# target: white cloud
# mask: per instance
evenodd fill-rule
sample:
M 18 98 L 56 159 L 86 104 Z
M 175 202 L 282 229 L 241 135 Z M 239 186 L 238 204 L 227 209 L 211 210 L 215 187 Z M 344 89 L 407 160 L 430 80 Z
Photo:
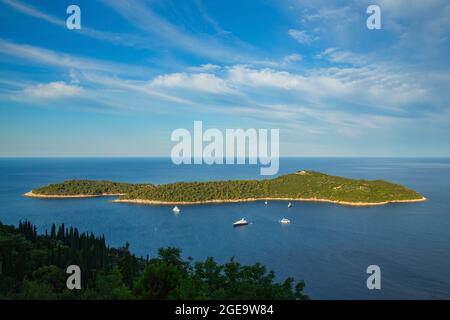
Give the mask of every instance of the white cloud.
M 191 70 L 197 72 L 213 72 L 218 70 L 222 68 L 221 67 L 217 65 L 208 63 L 209 64 L 203 64 L 199 66 L 195 67 L 188 68 Z
M 303 59 L 302 55 L 298 54 L 290 54 L 292 55 L 285 56 L 283 59 L 283 64 L 286 65 L 287 65 L 291 63 L 301 61 Z
M 77 96 L 83 92 L 83 88 L 75 85 L 65 83 L 64 81 L 57 81 L 43 84 L 39 84 L 31 85 L 26 87 L 22 90 L 21 94 L 28 98 L 47 99 L 56 99 Z
M 168 88 L 177 88 L 208 92 L 208 93 L 225 94 L 235 93 L 235 91 L 228 85 L 226 81 L 218 77 L 213 74 L 205 73 L 196 73 L 192 74 L 182 73 L 172 73 L 174 74 L 162 75 L 157 77 L 150 82 L 153 87 Z
M 269 68 L 260 68 L 243 65 L 236 65 L 224 68 L 216 74 L 201 72 L 163 74 L 147 80 L 133 80 L 126 77 L 108 76 L 101 72 L 83 71 L 76 74 L 75 81 L 69 84 L 59 81 L 50 83 L 27 86 L 23 91 L 29 97 L 51 98 L 78 96 L 84 91 L 81 97 L 99 103 L 111 92 L 115 96 L 125 95 L 135 107 L 145 109 L 148 101 L 145 96 L 154 97 L 152 104 L 163 106 L 165 100 L 169 105 L 200 108 L 210 112 L 221 112 L 214 101 L 204 98 L 210 95 L 233 95 L 231 100 L 220 101 L 226 110 L 232 110 L 226 106 L 240 105 L 257 108 L 267 104 L 292 105 L 307 105 L 313 110 L 317 107 L 327 109 L 325 118 L 339 111 L 339 121 L 350 126 L 350 122 L 342 120 L 344 114 L 352 115 L 353 108 L 357 108 L 369 118 L 375 119 L 383 110 L 400 117 L 411 115 L 412 111 L 408 111 L 409 106 L 422 102 L 430 101 L 430 89 L 416 77 L 399 68 L 382 64 L 376 65 L 343 67 L 339 66 L 315 69 L 295 73 Z M 283 114 L 294 110 L 265 108 L 260 112 L 254 112 L 255 117 L 266 116 L 269 120 L 275 114 Z M 364 116 L 354 122 L 354 126 L 360 124 L 367 128 L 377 128 L 364 122 Z M 82 82 L 85 87 L 92 87 L 96 90 L 84 90 L 77 84 Z M 290 122 L 294 117 L 288 116 L 285 121 Z M 327 123 L 333 123 L 331 118 Z
M 325 58 L 332 62 L 337 63 L 342 63 L 358 65 L 365 64 L 367 63 L 367 59 L 364 58 L 366 57 L 361 56 L 349 51 L 345 51 L 339 50 L 335 48 L 328 48 L 318 55 L 316 56 L 319 58 Z
M 391 15 L 398 17 L 407 17 L 418 16 L 432 12 L 438 14 L 440 13 L 435 11 L 441 9 L 449 4 L 447 0 L 430 0 L 426 1 L 420 0 L 378 0 L 380 7 L 384 10 Z
M 230 67 L 228 73 L 228 80 L 233 86 L 248 87 L 263 89 L 272 89 L 289 91 L 295 94 L 307 94 L 316 98 L 331 96 L 339 96 L 351 92 L 352 88 L 350 84 L 346 83 L 331 75 L 310 72 L 309 74 L 296 74 L 285 71 L 281 71 L 269 68 L 257 69 L 241 65 Z
M 289 99 L 276 91 L 283 90 L 298 98 L 289 97 L 295 99 L 317 101 L 331 98 L 336 100 L 333 104 L 342 104 L 343 100 L 347 104 L 358 105 L 362 107 L 371 108 L 377 112 L 384 109 L 398 112 L 409 105 L 428 101 L 430 97 L 429 89 L 422 83 L 406 71 L 389 65 L 374 65 L 362 67 L 335 67 L 320 69 L 312 69 L 305 73 L 292 73 L 269 68 L 257 69 L 242 65 L 238 65 L 228 68 L 227 80 L 232 86 L 241 91 L 250 88 L 263 91 L 265 95 L 269 94 L 270 90 L 274 90 L 273 94 L 281 101 Z
M 333 24 L 337 25 L 338 22 L 346 24 L 355 20 L 354 9 L 349 6 L 334 6 L 328 1 L 326 1 L 322 4 L 317 4 L 315 0 L 313 3 L 312 12 L 306 13 L 302 17 L 302 22 L 310 22 L 314 21 L 325 22 L 330 22 Z
M 236 65 L 228 69 L 228 78 L 230 82 L 241 86 L 258 87 L 269 87 L 289 90 L 295 88 L 299 88 L 307 84 L 305 82 L 306 79 L 302 76 L 297 76 L 285 71 L 278 71 L 270 68 L 256 69 L 243 65 Z
M 174 103 L 189 105 L 192 103 L 190 101 L 179 97 L 174 94 L 171 94 L 157 91 L 148 81 L 140 80 L 133 80 L 107 76 L 94 73 L 90 72 L 91 73 L 83 73 L 83 80 L 87 81 L 105 90 L 111 90 L 120 92 L 125 93 L 135 93 L 146 96 L 150 96 L 158 99 Z
M 96 72 L 79 72 L 75 77 L 86 88 L 82 88 L 75 82 L 70 84 L 60 81 L 43 84 L 27 85 L 22 91 L 15 91 L 14 99 L 24 98 L 28 101 L 72 97 L 81 99 L 76 105 L 106 107 L 131 111 L 142 110 L 150 110 L 154 112 L 170 112 L 174 110 L 193 110 L 218 114 L 240 115 L 270 124 L 278 123 L 284 127 L 301 127 L 304 132 L 312 134 L 330 134 L 351 135 L 392 125 L 404 119 L 416 116 L 408 109 L 409 105 L 421 101 L 429 101 L 429 89 L 409 74 L 390 66 L 378 65 L 342 67 L 338 66 L 295 73 L 269 68 L 259 68 L 243 65 L 235 65 L 228 67 L 221 67 L 221 71 L 216 74 L 206 73 L 181 73 L 163 74 L 147 80 L 132 80 L 125 77 L 109 76 Z M 208 98 L 216 94 L 233 94 L 230 100 L 223 96 L 218 105 L 217 100 Z M 153 98 L 149 103 L 148 95 Z
M 288 32 L 289 35 L 298 42 L 302 44 L 309 44 L 315 39 L 305 31 L 303 31 L 295 29 L 290 29 Z

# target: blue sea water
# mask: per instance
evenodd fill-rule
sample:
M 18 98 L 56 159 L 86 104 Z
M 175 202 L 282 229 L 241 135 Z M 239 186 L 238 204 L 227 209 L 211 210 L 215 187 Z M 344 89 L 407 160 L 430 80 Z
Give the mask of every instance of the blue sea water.
M 275 271 L 279 280 L 289 276 L 306 281 L 306 293 L 314 299 L 450 299 L 450 158 L 425 158 L 421 159 L 401 158 L 281 158 L 279 175 L 303 169 L 356 178 L 384 179 L 407 186 L 420 192 L 428 198 L 427 202 L 399 204 L 371 207 L 348 207 L 325 203 L 295 202 L 293 208 L 287 208 L 287 202 L 271 201 L 266 207 L 263 202 L 228 204 L 212 204 L 182 207 L 179 215 L 172 214 L 171 207 L 112 203 L 110 198 L 72 199 L 55 200 L 25 198 L 22 194 L 36 187 L 69 179 L 102 179 L 138 183 L 146 182 L 159 183 L 221 179 L 260 179 L 259 167 L 252 165 L 223 165 L 219 166 L 195 165 L 174 166 L 169 159 L 157 158 L 47 158 L 31 159 L 2 158 L 0 162 L 0 222 L 16 225 L 20 220 L 28 219 L 38 226 L 38 230 L 42 232 L 54 223 L 61 223 L 98 234 L 105 234 L 109 245 L 119 246 L 128 241 L 133 252 L 139 255 L 155 255 L 159 247 L 174 246 L 182 248 L 184 255 L 199 259 L 212 256 L 222 263 L 233 257 L 245 264 L 260 262 Z M 368 290 L 366 286 L 366 267 L 373 264 L 381 266 L 382 290 Z M 246 227 L 233 228 L 231 223 L 244 216 L 253 223 Z M 289 225 L 280 225 L 277 220 L 287 216 L 293 222 Z

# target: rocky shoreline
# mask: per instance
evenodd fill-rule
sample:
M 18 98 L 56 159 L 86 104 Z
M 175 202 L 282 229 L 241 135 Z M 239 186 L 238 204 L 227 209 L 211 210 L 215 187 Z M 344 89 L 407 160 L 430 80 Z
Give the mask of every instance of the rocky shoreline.
M 421 198 L 408 200 L 393 200 L 381 202 L 354 202 L 335 200 L 326 199 L 310 198 L 258 198 L 236 199 L 224 199 L 216 200 L 196 201 L 192 202 L 176 201 L 160 201 L 156 200 L 134 199 L 118 199 L 112 200 L 112 202 L 121 203 L 127 203 L 147 205 L 189 205 L 223 203 L 237 203 L 244 202 L 267 201 L 294 201 L 317 202 L 321 202 L 332 203 L 341 205 L 354 206 L 374 206 L 383 205 L 391 203 L 405 203 L 422 202 L 428 200 L 424 197 Z
M 146 205 L 188 205 L 209 204 L 250 202 L 261 201 L 294 201 L 317 202 L 335 203 L 336 204 L 351 206 L 372 206 L 383 205 L 391 203 L 405 203 L 420 202 L 428 200 L 424 197 L 420 198 L 407 200 L 392 200 L 381 202 L 355 202 L 336 200 L 313 198 L 257 198 L 235 199 L 223 199 L 199 201 L 187 202 L 189 201 L 164 201 L 140 199 L 118 199 L 112 200 L 112 202 L 121 203 L 141 204 Z M 110 196 L 123 196 L 126 194 L 116 194 L 106 193 L 95 195 L 84 194 L 74 195 L 54 195 L 36 194 L 31 191 L 24 194 L 25 197 L 40 198 L 53 199 L 76 198 L 88 198 Z

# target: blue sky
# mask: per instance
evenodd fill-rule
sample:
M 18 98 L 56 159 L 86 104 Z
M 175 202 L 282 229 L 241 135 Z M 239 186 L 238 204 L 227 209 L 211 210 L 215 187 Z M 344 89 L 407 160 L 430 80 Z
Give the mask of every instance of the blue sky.
M 0 0 L 0 156 L 169 156 L 172 145 L 170 134 L 176 128 L 192 129 L 194 120 L 202 120 L 205 128 L 280 128 L 281 156 L 450 156 L 450 39 L 450 3 L 445 0 L 400 0 L 360 1 L 290 0 L 234 1 L 178 0 L 30 1 Z M 76 3 L 81 9 L 82 30 L 68 30 L 65 25 L 66 7 Z M 366 29 L 366 7 L 371 4 L 380 5 L 382 14 L 382 30 Z

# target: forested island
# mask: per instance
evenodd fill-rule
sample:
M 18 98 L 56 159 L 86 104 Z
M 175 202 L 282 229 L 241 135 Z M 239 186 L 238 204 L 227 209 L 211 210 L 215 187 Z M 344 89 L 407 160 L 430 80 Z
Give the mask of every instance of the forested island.
M 331 202 L 346 205 L 364 206 L 369 205 L 380 205 L 395 202 L 415 202 L 427 200 L 420 193 L 400 185 L 381 180 L 372 180 L 352 179 L 311 171 L 299 171 L 295 173 L 280 176 L 272 179 L 258 180 L 239 180 L 196 182 L 181 182 L 166 184 L 137 184 L 119 183 L 108 181 L 86 180 L 70 180 L 60 183 L 52 184 L 30 191 L 24 195 L 31 197 L 54 198 L 108 196 L 119 196 L 114 202 L 124 202 L 146 204 L 191 204 L 252 201 L 263 200 L 294 200 Z
M 275 274 L 260 264 L 242 265 L 232 259 L 223 265 L 211 258 L 193 263 L 191 258 L 182 259 L 180 248 L 161 248 L 156 257 L 150 258 L 137 257 L 130 252 L 129 244 L 119 248 L 107 247 L 104 236 L 97 236 L 91 233 L 79 232 L 77 228 L 54 225 L 42 235 L 37 234 L 36 226 L 25 220 L 18 227 L 0 224 L 0 299 L 123 299 L 308 299 L 303 293 L 304 283 L 290 278 L 280 282 L 274 282 Z M 66 269 L 69 265 L 78 265 L 81 271 L 81 289 L 69 290 L 66 285 L 67 278 Z

